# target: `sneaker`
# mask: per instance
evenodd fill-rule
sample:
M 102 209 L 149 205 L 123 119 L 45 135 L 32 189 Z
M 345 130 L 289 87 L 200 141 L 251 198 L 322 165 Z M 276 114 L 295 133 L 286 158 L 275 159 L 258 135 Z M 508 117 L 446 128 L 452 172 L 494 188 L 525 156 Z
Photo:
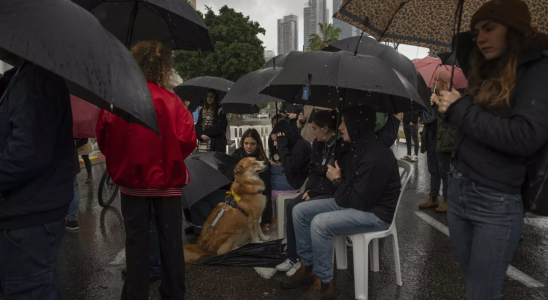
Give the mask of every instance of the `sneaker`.
M 89 173 L 87 174 L 87 178 L 85 182 L 87 184 L 94 182 L 93 181 L 93 177 L 91 173 Z
M 298 262 L 294 264 L 290 270 L 286 272 L 286 276 L 290 276 L 294 275 L 296 271 L 300 268 L 301 264 L 302 263 Z
M 411 162 L 418 162 L 418 157 L 419 156 L 415 155 L 413 157 L 412 155 Z
M 295 263 L 288 258 L 282 263 L 276 266 L 276 270 L 282 272 L 286 272 L 293 268 L 293 266 L 297 263 Z
M 411 157 L 408 155 L 405 156 L 399 159 L 406 161 L 411 161 Z
M 67 221 L 66 225 L 66 229 L 70 231 L 77 231 L 79 228 L 78 222 L 76 221 Z

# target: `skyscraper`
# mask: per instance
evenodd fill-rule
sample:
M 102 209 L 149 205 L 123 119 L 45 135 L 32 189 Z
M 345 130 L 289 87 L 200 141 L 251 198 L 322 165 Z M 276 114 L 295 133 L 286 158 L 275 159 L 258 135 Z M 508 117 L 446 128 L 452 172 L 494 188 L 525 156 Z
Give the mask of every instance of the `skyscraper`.
M 351 37 L 355 36 L 359 36 L 362 32 L 357 28 L 347 23 L 340 20 L 334 18 L 333 21 L 333 27 L 336 28 L 340 28 L 341 30 L 339 37 L 340 40 Z M 336 13 L 339 11 L 340 6 L 343 1 L 344 0 L 333 0 L 333 12 Z
M 315 34 L 320 34 L 320 28 L 319 23 L 329 23 L 330 18 L 329 11 L 326 7 L 326 0 L 309 0 L 304 9 L 304 45 L 306 49 L 309 44 L 309 39 L 310 35 Z
M 195 9 L 196 9 L 196 0 L 187 0 L 190 5 Z
M 273 50 L 265 50 L 264 53 L 265 62 L 267 62 L 276 56 L 275 55 L 275 54 Z
M 292 15 L 286 16 L 282 19 L 278 19 L 278 55 L 288 53 L 295 50 L 298 50 L 298 16 L 290 14 Z

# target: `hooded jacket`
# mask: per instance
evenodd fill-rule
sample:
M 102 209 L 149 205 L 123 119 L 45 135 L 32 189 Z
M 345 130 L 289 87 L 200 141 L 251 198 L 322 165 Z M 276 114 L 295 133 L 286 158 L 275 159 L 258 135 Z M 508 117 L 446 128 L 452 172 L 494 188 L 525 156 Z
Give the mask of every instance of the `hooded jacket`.
M 401 183 L 397 161 L 390 149 L 386 148 L 383 143 L 376 139 L 374 131 L 375 125 L 375 112 L 371 108 L 365 107 L 346 109 L 343 114 L 347 130 L 351 141 L 351 149 L 347 156 L 342 178 L 338 184 L 335 194 L 335 198 L 338 205 L 345 208 L 354 209 L 373 213 L 382 220 L 390 224 L 394 215 L 401 188 Z
M 302 187 L 308 175 L 308 165 L 311 160 L 311 156 L 312 152 L 310 143 L 306 142 L 301 136 L 301 135 L 290 128 L 291 125 L 287 122 L 279 122 L 274 128 L 272 132 L 274 134 L 282 132 L 286 135 L 284 136 L 278 136 L 277 139 L 278 151 L 286 176 L 288 182 L 293 188 L 298 189 Z

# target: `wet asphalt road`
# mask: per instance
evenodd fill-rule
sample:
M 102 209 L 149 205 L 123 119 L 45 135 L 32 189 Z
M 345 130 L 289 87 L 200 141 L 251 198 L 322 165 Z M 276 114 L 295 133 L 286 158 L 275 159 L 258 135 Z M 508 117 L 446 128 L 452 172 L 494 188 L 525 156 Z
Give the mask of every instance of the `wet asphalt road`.
M 399 208 L 397 219 L 403 287 L 396 285 L 391 241 L 380 240 L 380 273 L 369 272 L 369 299 L 464 299 L 465 286 L 452 250 L 449 238 L 417 215 L 418 205 L 426 199 L 429 189 L 429 178 L 425 155 L 420 155 L 420 160 L 416 167 Z M 86 175 L 84 169 L 78 178 L 81 201 L 79 222 L 80 230 L 74 233 L 68 231 L 63 241 L 59 259 L 59 280 L 66 298 L 73 300 L 120 299 L 123 282 L 120 273 L 123 266 L 124 232 L 119 199 L 115 200 L 111 208 L 103 209 L 97 203 L 97 193 L 100 177 L 105 167 L 104 162 L 93 166 L 94 184 L 84 184 Z M 276 274 L 270 279 L 263 279 L 253 268 L 215 267 L 196 265 L 186 265 L 187 300 L 206 299 L 296 299 L 309 288 L 304 287 L 293 290 L 280 290 L 278 284 L 285 274 Z M 548 299 L 548 218 L 532 218 L 525 223 L 523 240 L 516 253 L 512 265 L 520 271 L 541 283 L 544 287 L 531 288 L 519 281 L 506 277 L 502 299 Z M 354 299 L 352 252 L 349 247 L 349 270 L 336 270 L 335 276 L 338 299 Z M 422 212 L 441 223 L 447 225 L 446 215 L 427 210 Z M 150 299 L 161 299 L 158 292 L 159 281 L 151 285 Z M 396 152 L 398 157 L 404 154 L 405 145 L 400 145 Z M 186 243 L 195 241 L 195 236 L 183 237 Z

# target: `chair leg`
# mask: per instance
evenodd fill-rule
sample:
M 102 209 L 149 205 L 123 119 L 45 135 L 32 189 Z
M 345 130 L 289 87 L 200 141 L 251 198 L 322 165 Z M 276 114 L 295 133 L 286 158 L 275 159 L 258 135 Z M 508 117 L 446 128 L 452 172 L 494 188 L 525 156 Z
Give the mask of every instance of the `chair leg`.
M 393 246 L 395 263 L 395 267 L 397 283 L 400 286 L 402 286 L 401 271 L 400 265 L 399 246 L 398 241 L 397 234 L 396 230 L 392 235 L 393 241 Z
M 370 242 L 371 250 L 370 248 L 371 253 L 370 258 L 371 256 L 371 271 L 375 272 L 379 272 L 379 239 L 374 239 Z
M 277 221 L 278 239 L 284 239 L 285 237 L 285 201 L 283 198 L 279 197 L 276 201 L 277 213 Z
M 355 299 L 368 299 L 368 272 L 369 244 L 369 240 L 362 235 L 352 235 L 353 249 L 354 272 L 355 290 Z
M 337 269 L 342 270 L 348 269 L 347 268 L 347 252 L 346 241 L 345 236 L 334 236 L 333 239 L 335 254 L 336 255 Z

